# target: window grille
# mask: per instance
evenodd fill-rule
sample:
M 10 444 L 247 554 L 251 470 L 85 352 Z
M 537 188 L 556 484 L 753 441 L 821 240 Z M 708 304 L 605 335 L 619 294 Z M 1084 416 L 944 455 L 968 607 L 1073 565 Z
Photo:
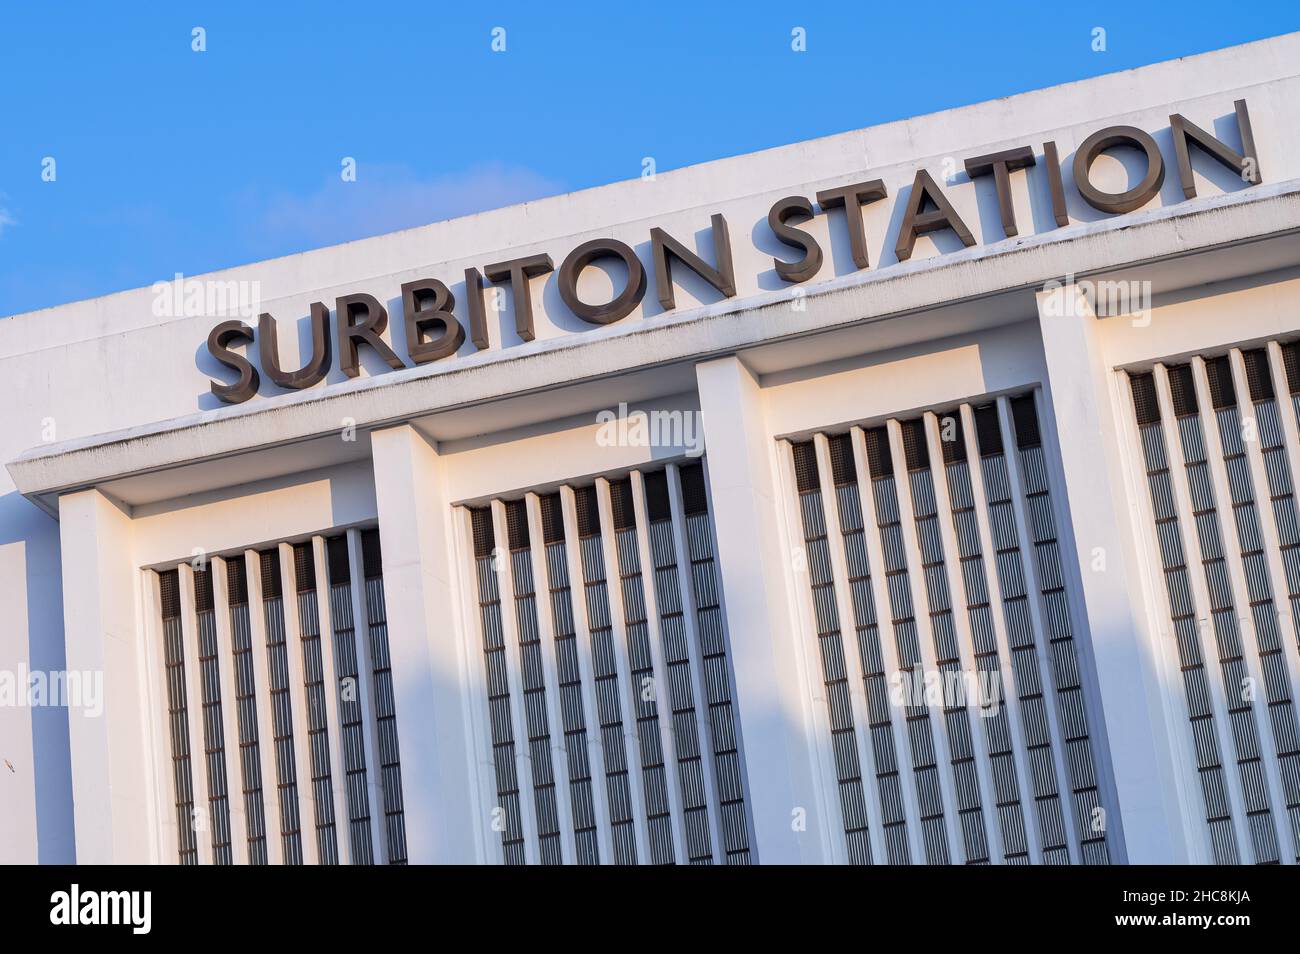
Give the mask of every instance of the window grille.
M 690 464 L 537 494 L 469 509 L 486 698 L 495 780 L 494 822 L 505 863 L 597 863 L 607 856 L 615 863 L 748 863 L 748 823 L 708 505 L 701 464 Z M 517 750 L 528 739 L 527 759 Z
M 1105 826 L 1074 640 L 1073 616 L 1064 582 L 1050 489 L 1033 394 L 811 437 L 788 445 L 792 489 L 807 565 L 809 606 L 827 714 L 822 726 L 833 763 L 846 859 L 855 863 L 1109 863 Z M 1064 811 L 1061 791 L 1069 791 L 1072 811 Z
M 171 740 L 178 860 L 183 863 L 405 863 L 406 855 L 397 746 L 377 531 L 355 532 L 214 558 L 196 568 L 187 563 L 157 573 L 167 725 Z M 305 844 L 300 826 L 303 816 L 313 819 L 314 835 Z M 346 837 L 339 840 L 335 812 L 346 812 Z M 192 755 L 203 745 L 202 775 L 196 779 Z M 284 600 L 284 579 L 293 579 L 293 601 Z M 196 791 L 208 800 L 204 810 L 195 810 Z M 237 743 L 239 758 L 227 757 Z
M 1300 543 L 1292 478 L 1297 456 L 1294 345 L 1272 342 L 1260 347 L 1166 364 L 1130 376 L 1135 424 L 1150 495 L 1154 546 L 1163 572 L 1173 644 L 1182 673 L 1193 753 L 1200 781 L 1209 854 L 1217 864 L 1293 862 L 1300 853 L 1300 757 L 1295 710 L 1297 617 L 1295 595 L 1300 589 Z M 1278 404 L 1277 386 L 1284 383 L 1294 398 L 1289 416 Z

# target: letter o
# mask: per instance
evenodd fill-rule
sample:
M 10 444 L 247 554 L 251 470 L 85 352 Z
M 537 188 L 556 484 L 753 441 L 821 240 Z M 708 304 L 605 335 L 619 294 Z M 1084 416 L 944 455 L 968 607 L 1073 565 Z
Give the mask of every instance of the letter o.
M 1148 202 L 1159 192 L 1164 180 L 1164 166 L 1162 157 L 1154 140 L 1143 130 L 1130 126 L 1112 126 L 1095 132 L 1084 140 L 1075 153 L 1073 164 L 1073 177 L 1080 194 L 1089 205 L 1103 212 L 1122 214 L 1136 210 Z M 1122 145 L 1133 146 L 1146 154 L 1147 173 L 1138 185 L 1124 193 L 1112 193 L 1101 191 L 1092 185 L 1089 178 L 1091 166 L 1097 157 L 1107 150 Z
M 645 271 L 638 257 L 627 244 L 612 239 L 593 239 L 573 249 L 564 260 L 559 271 L 559 293 L 566 306 L 579 318 L 589 323 L 603 325 L 615 322 L 630 314 L 642 300 L 646 289 Z M 618 258 L 625 264 L 628 273 L 626 286 L 620 294 L 606 304 L 594 305 L 581 301 L 577 293 L 577 281 L 582 272 L 596 260 L 607 257 Z

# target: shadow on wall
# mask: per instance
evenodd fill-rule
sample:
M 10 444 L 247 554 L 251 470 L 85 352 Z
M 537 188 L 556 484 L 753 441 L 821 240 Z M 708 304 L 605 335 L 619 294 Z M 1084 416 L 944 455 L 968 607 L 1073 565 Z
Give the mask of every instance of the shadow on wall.
M 13 568 L 21 568 L 22 581 L 0 577 L 0 591 L 9 601 L 25 600 L 27 622 L 25 659 L 0 658 L 0 667 L 16 671 L 24 662 L 28 672 L 58 672 L 66 667 L 62 611 L 62 590 L 59 524 L 13 490 L 0 496 L 0 527 L 6 531 L 0 538 L 0 565 L 6 574 Z M 68 713 L 67 707 L 42 706 L 29 709 L 31 720 L 31 765 L 23 752 L 20 759 L 1 752 L 14 766 L 12 775 L 29 775 L 35 799 L 37 860 L 41 863 L 75 863 L 75 846 Z M 21 604 L 7 603 L 4 614 L 6 626 L 20 632 Z M 12 771 L 0 762 L 0 773 Z

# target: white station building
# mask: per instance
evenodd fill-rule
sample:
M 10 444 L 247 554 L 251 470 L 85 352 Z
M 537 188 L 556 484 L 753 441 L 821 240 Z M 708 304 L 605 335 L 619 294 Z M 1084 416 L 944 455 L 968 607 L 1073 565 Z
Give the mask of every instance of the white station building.
M 0 606 L 0 860 L 99 863 L 1295 863 L 1300 855 L 1300 518 L 1300 33 L 1261 42 L 0 320 Z

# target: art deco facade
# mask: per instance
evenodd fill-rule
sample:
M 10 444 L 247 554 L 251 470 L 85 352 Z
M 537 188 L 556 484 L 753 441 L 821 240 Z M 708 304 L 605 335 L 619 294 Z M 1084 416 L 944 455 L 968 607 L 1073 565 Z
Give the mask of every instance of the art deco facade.
M 1300 34 L 469 217 L 193 279 L 203 307 L 164 285 L 1 320 L 0 600 L 7 610 L 0 665 L 13 672 L 101 674 L 101 709 L 0 706 L 0 853 L 6 861 L 209 863 L 1295 863 L 1300 855 L 1300 531 L 1295 492 L 1300 446 Z M 257 315 L 213 314 L 212 291 L 256 294 Z

